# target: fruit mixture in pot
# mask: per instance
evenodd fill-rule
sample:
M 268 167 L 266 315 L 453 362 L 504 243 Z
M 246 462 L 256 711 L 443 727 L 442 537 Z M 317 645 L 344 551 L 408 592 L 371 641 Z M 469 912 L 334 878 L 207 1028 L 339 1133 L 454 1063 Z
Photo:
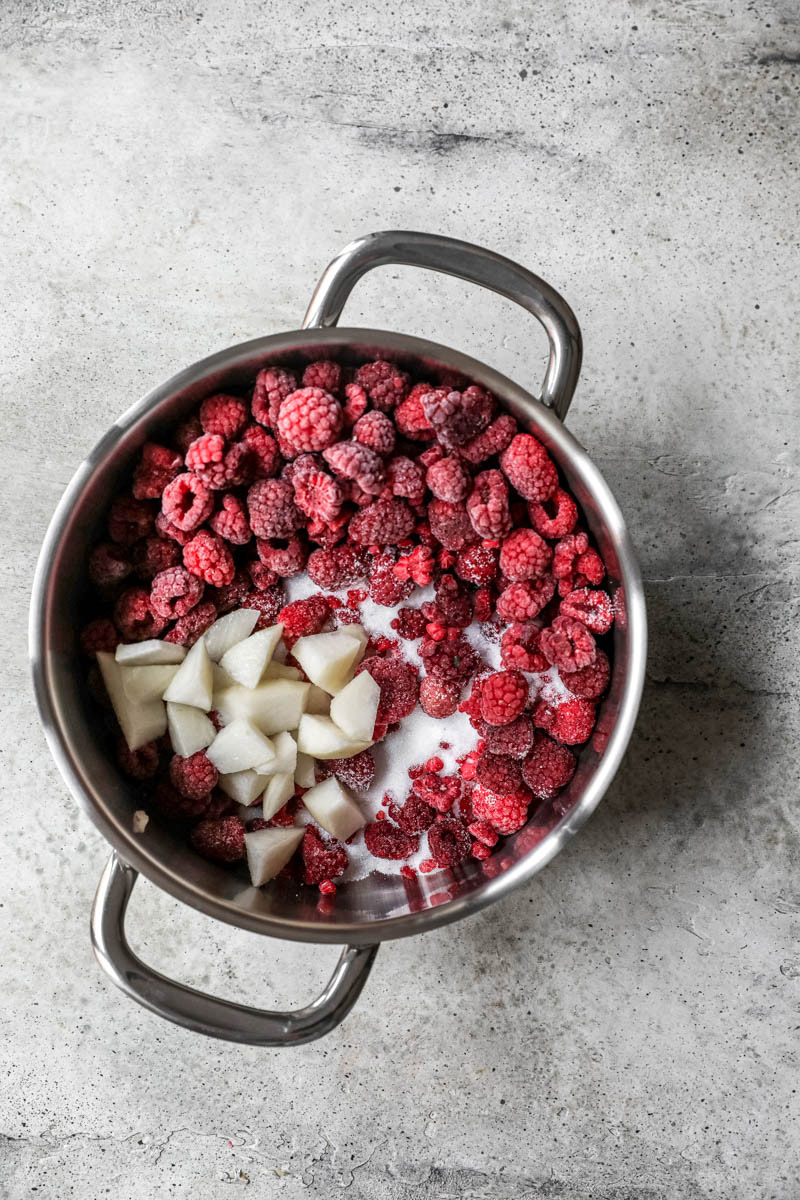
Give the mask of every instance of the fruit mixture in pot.
M 412 878 L 474 859 L 486 870 L 501 839 L 527 825 L 534 845 L 565 811 L 559 795 L 575 774 L 576 749 L 593 737 L 602 752 L 595 707 L 609 684 L 608 638 L 615 606 L 603 583 L 607 571 L 549 454 L 484 389 L 452 375 L 418 383 L 389 361 L 370 362 L 354 369 L 319 360 L 298 375 L 278 366 L 260 371 L 251 398 L 214 394 L 183 425 L 142 448 L 128 489 L 114 500 L 88 565 L 93 615 L 81 633 L 92 696 L 106 711 L 119 767 L 142 787 L 135 828 L 144 829 L 147 814 L 182 827 L 196 852 L 222 864 L 246 860 L 256 887 L 281 873 L 332 896 L 337 886 L 374 870 Z

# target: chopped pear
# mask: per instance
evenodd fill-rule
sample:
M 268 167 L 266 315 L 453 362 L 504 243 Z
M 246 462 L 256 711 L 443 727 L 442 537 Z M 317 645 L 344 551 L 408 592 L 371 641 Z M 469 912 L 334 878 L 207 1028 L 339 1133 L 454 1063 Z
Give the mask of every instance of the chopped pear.
M 353 623 L 355 624 L 343 626 L 342 631 L 355 638 L 361 643 L 361 649 L 354 664 L 355 667 L 362 660 L 370 636 L 361 624 Z
M 222 774 L 229 774 L 268 765 L 275 761 L 275 749 L 273 743 L 250 722 L 243 719 L 237 719 L 222 728 L 206 752 L 209 759 Z
M 328 717 L 312 714 L 303 714 L 298 729 L 297 743 L 300 751 L 313 757 L 324 760 L 335 758 L 349 758 L 372 745 L 370 740 L 355 742 L 348 738 L 340 728 Z
M 333 632 L 309 635 L 299 638 L 292 649 L 293 655 L 311 682 L 322 688 L 333 695 L 342 688 L 347 681 L 362 647 L 358 637 L 350 635 L 342 629 Z
M 365 818 L 348 791 L 335 777 L 330 777 L 310 789 L 303 796 L 303 803 L 317 824 L 338 840 L 344 841 L 366 824 Z
M 253 690 L 236 683 L 214 694 L 214 705 L 223 723 L 228 723 L 238 718 L 250 720 L 262 733 L 270 735 L 286 730 L 296 729 L 304 709 L 310 685 L 306 682 L 278 679 L 266 680 Z
M 283 731 L 274 736 L 272 742 L 274 749 L 274 758 L 269 762 L 255 768 L 259 774 L 267 776 L 284 773 L 294 774 L 297 757 L 297 744 L 291 733 L 287 731 Z
M 295 680 L 302 680 L 302 674 L 297 668 L 275 660 L 273 656 L 273 660 L 268 664 L 264 673 L 264 678 L 269 679 L 273 678 Z
M 294 779 L 292 773 L 279 773 L 270 777 L 269 781 L 262 798 L 264 820 L 268 820 L 278 812 L 294 794 Z
M 115 657 L 118 663 L 128 666 L 139 666 L 180 664 L 186 656 L 186 648 L 181 645 L 155 639 L 149 639 L 141 642 L 117 645 Z
M 206 648 L 212 661 L 218 662 L 230 648 L 250 635 L 258 621 L 260 614 L 257 610 L 244 608 L 226 614 L 215 621 L 205 633 Z
M 129 749 L 134 750 L 163 735 L 167 727 L 166 708 L 160 698 L 144 702 L 131 700 L 125 693 L 122 676 L 124 668 L 116 661 L 114 655 L 108 652 L 97 652 L 97 660 L 100 671 L 120 727 Z
M 331 695 L 315 684 L 310 685 L 306 707 L 306 712 L 319 715 L 329 715 L 331 703 Z
M 309 755 L 298 751 L 294 777 L 296 785 L 305 788 L 309 788 L 314 786 L 316 782 L 316 769 L 314 759 Z
M 189 757 L 210 745 L 216 738 L 217 732 L 212 722 L 200 709 L 182 704 L 168 703 L 166 707 L 169 736 L 175 753 L 183 757 Z
M 351 741 L 371 740 L 381 696 L 380 688 L 366 669 L 351 680 L 331 701 L 330 710 L 330 717 Z
M 283 624 L 277 624 L 253 634 L 231 647 L 221 659 L 220 665 L 233 680 L 248 688 L 255 688 L 259 683 L 266 667 L 283 632 Z
M 304 828 L 271 828 L 245 833 L 244 838 L 248 865 L 253 886 L 258 887 L 272 879 L 287 863 L 299 845 L 304 835 Z
M 163 697 L 166 701 L 190 705 L 207 712 L 212 708 L 212 665 L 206 650 L 204 637 L 201 637 L 189 651 L 183 663 L 169 685 Z
M 212 686 L 213 694 L 233 685 L 234 681 L 228 674 L 219 664 L 212 661 Z
M 228 774 L 220 774 L 218 785 L 224 793 L 240 804 L 250 806 L 261 794 L 264 787 L 264 778 L 252 770 L 244 770 Z
M 161 699 L 166 689 L 179 668 L 178 664 L 168 665 L 121 666 L 122 683 L 127 697 L 133 702 L 145 702 L 155 699 Z

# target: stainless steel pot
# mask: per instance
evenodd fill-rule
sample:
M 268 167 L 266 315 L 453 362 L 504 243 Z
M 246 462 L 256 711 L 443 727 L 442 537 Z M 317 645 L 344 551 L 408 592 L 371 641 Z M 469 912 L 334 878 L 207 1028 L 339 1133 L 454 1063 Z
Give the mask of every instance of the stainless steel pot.
M 383 232 L 352 242 L 327 268 L 313 296 L 301 330 L 260 338 L 220 352 L 179 373 L 122 416 L 80 466 L 54 514 L 39 557 L 31 604 L 30 645 L 35 692 L 51 751 L 71 792 L 114 848 L 99 885 L 91 920 L 93 944 L 100 964 L 119 988 L 157 1014 L 198 1032 L 238 1042 L 273 1046 L 303 1043 L 325 1034 L 344 1018 L 364 986 L 380 941 L 426 931 L 472 914 L 508 894 L 544 867 L 585 822 L 608 787 L 628 744 L 639 706 L 646 656 L 646 616 L 641 578 L 623 517 L 602 475 L 563 424 L 580 370 L 581 340 L 575 316 L 561 297 L 538 277 L 505 258 L 463 242 L 420 233 Z M 321 356 L 334 356 L 344 363 L 382 357 L 424 374 L 448 367 L 483 385 L 547 446 L 580 504 L 605 561 L 620 616 L 615 626 L 613 677 L 598 717 L 604 745 L 596 739 L 585 747 L 566 798 L 571 807 L 559 824 L 532 848 L 524 830 L 509 838 L 486 864 L 470 860 L 455 872 L 438 872 L 413 883 L 376 873 L 341 890 L 329 911 L 285 881 L 276 881 L 265 891 L 247 886 L 245 878 L 200 859 L 175 835 L 152 821 L 143 835 L 131 831 L 136 788 L 121 774 L 96 737 L 76 643 L 86 558 L 102 514 L 142 443 L 175 422 L 210 393 L 248 388 L 258 370 L 270 363 L 302 365 Z M 124 928 L 126 906 L 139 871 L 175 897 L 229 924 L 278 938 L 347 944 L 323 994 L 306 1008 L 290 1013 L 258 1010 L 214 998 L 172 981 L 139 961 L 127 944 Z M 356 281 L 369 269 L 388 264 L 411 265 L 460 277 L 518 302 L 543 324 L 551 350 L 540 400 L 491 368 L 450 348 L 412 336 L 364 328 L 335 328 L 345 302 Z

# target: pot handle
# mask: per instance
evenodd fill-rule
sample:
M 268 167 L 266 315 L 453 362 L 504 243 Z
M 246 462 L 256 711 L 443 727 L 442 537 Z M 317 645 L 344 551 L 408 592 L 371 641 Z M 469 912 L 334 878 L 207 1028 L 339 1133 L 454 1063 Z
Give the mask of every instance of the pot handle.
M 581 333 L 574 313 L 558 292 L 536 275 L 507 258 L 467 242 L 422 232 L 386 231 L 369 234 L 350 243 L 326 268 L 313 295 L 303 322 L 303 328 L 335 326 L 353 286 L 370 269 L 391 264 L 415 266 L 455 276 L 494 291 L 517 303 L 534 315 L 544 327 L 549 341 L 549 359 L 540 401 L 563 420 L 569 408 L 579 375 L 582 355 Z
M 101 966 L 113 982 L 130 997 L 159 1016 L 196 1032 L 238 1043 L 272 1047 L 299 1045 L 317 1039 L 334 1029 L 346 1016 L 359 996 L 371 969 L 378 946 L 348 946 L 343 950 L 334 972 L 322 993 L 308 1005 L 294 1012 L 274 1012 L 251 1008 L 208 995 L 172 980 L 143 963 L 132 951 L 125 936 L 124 921 L 127 904 L 139 873 L 113 852 L 101 877 L 91 915 L 91 933 L 94 952 Z

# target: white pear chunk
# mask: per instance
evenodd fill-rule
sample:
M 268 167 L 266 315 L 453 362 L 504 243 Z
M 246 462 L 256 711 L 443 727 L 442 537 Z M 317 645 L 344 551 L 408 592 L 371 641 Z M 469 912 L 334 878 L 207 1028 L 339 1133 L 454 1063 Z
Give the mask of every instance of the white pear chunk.
M 251 634 L 260 616 L 259 610 L 243 608 L 228 613 L 216 620 L 205 633 L 206 648 L 212 661 L 219 662 L 228 650 Z
M 149 639 L 141 642 L 117 645 L 115 657 L 119 664 L 129 666 L 140 666 L 180 664 L 186 656 L 186 648 L 181 645 L 171 643 L 157 639 Z
M 214 694 L 214 705 L 223 723 L 227 724 L 238 718 L 250 720 L 260 731 L 268 736 L 286 730 L 296 729 L 304 711 L 310 685 L 306 682 L 278 679 L 266 680 L 253 690 L 236 683 Z
M 294 776 L 295 784 L 306 789 L 314 786 L 316 782 L 316 768 L 314 759 L 309 755 L 298 751 Z
M 330 777 L 310 789 L 303 796 L 303 803 L 317 824 L 339 841 L 344 841 L 366 824 L 365 819 L 349 792 L 335 777 Z
M 347 681 L 362 647 L 359 639 L 340 629 L 334 632 L 309 635 L 299 638 L 292 649 L 293 655 L 311 682 L 333 695 L 340 690 Z
M 212 722 L 200 709 L 181 704 L 169 703 L 166 705 L 168 730 L 174 752 L 183 757 L 188 757 L 210 745 L 218 734 Z
M 166 707 L 160 699 L 143 702 L 131 700 L 125 693 L 122 676 L 124 669 L 115 659 L 114 655 L 108 652 L 98 652 L 96 657 L 103 680 L 122 732 L 129 749 L 134 750 L 163 735 L 167 727 Z
M 330 717 L 351 741 L 371 740 L 381 695 L 379 686 L 366 669 L 351 680 L 331 701 L 330 710 Z
M 266 776 L 284 773 L 294 774 L 297 757 L 297 744 L 291 733 L 286 730 L 275 735 L 272 741 L 274 752 L 274 758 L 270 761 L 255 767 L 259 774 Z
M 208 712 L 212 706 L 212 665 L 206 649 L 204 637 L 201 637 L 190 650 L 164 694 L 164 699 L 169 702 L 186 704 Z
M 220 774 L 218 784 L 220 789 L 239 804 L 248 806 L 259 798 L 264 788 L 264 778 L 251 769 L 227 774 Z
M 302 674 L 298 668 L 276 661 L 273 656 L 273 660 L 269 662 L 265 670 L 264 675 L 265 679 L 277 678 L 279 679 L 302 680 Z
M 244 837 L 248 866 L 253 886 L 258 887 L 272 879 L 287 863 L 300 844 L 304 835 L 304 828 L 271 828 L 245 833 Z
M 221 729 L 207 751 L 207 756 L 220 773 L 227 774 L 267 766 L 275 761 L 275 750 L 272 741 L 264 735 L 249 721 L 242 719 L 237 719 Z
M 213 694 L 233 685 L 234 681 L 222 667 L 217 663 L 212 662 L 212 684 Z
M 355 661 L 354 666 L 358 665 L 364 655 L 369 638 L 369 634 L 361 624 L 355 623 L 346 625 L 341 627 L 341 631 L 347 633 L 348 636 L 355 637 L 361 643 L 361 649 Z
M 294 794 L 294 779 L 292 773 L 279 773 L 271 776 L 262 797 L 263 813 L 264 819 L 268 820 L 280 810 Z
M 303 714 L 298 729 L 297 743 L 300 751 L 313 757 L 324 760 L 334 758 L 349 758 L 373 744 L 368 740 L 353 742 L 329 717 L 313 714 Z
M 222 657 L 220 665 L 231 678 L 245 687 L 254 688 L 259 684 L 265 669 L 283 632 L 283 624 L 277 624 L 253 634 L 231 647 Z
M 179 668 L 179 664 L 167 665 L 121 666 L 121 674 L 123 686 L 127 697 L 133 702 L 145 702 L 156 699 L 161 699 L 166 689 Z
M 306 712 L 319 715 L 329 715 L 331 703 L 331 695 L 315 684 L 311 684 L 308 695 L 306 707 Z

